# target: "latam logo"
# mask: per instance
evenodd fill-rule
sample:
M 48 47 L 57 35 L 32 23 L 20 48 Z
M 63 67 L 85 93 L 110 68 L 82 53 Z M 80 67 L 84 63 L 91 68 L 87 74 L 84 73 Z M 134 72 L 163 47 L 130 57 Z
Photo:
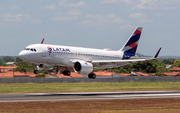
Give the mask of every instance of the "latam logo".
M 59 51 L 70 52 L 70 49 L 66 48 L 53 48 L 49 46 L 47 46 L 47 49 L 50 51 L 57 51 L 55 52 Z
M 47 49 L 50 51 L 52 51 L 52 48 L 48 46 L 47 45 Z

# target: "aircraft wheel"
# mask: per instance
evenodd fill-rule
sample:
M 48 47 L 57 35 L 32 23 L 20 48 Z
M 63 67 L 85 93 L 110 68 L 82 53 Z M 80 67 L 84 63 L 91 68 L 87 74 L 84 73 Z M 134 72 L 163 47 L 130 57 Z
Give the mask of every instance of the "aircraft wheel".
M 70 76 L 71 72 L 70 74 L 70 71 L 67 71 L 67 76 Z
M 66 75 L 66 70 L 64 70 L 63 73 L 63 75 Z
M 88 73 L 88 78 L 91 79 L 92 78 L 90 73 L 89 75 Z
M 63 71 L 63 75 L 71 76 L 69 75 L 71 74 L 70 71 L 66 70 L 65 70 Z
M 97 76 L 93 73 L 91 73 L 88 75 L 89 79 L 95 79 L 96 77 Z
M 38 70 L 34 70 L 34 74 L 38 74 Z
M 93 80 L 94 78 L 95 80 L 96 76 L 93 72 L 92 77 Z

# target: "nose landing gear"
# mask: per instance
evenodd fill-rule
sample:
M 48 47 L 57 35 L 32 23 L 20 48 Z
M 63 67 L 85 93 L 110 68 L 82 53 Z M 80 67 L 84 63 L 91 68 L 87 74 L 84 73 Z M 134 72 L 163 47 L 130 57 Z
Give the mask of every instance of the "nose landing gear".
M 34 70 L 34 74 L 38 74 L 38 70 Z

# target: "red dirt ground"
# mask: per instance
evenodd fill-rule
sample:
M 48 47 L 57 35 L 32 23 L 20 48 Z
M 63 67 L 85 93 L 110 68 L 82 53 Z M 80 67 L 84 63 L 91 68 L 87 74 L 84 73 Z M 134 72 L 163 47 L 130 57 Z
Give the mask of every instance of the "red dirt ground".
M 170 113 L 168 112 L 175 113 L 180 112 L 180 98 L 175 98 L 173 99 L 145 99 L 125 100 L 111 100 L 91 101 L 75 101 L 55 102 L 32 102 L 24 103 L 26 102 L 12 103 L 0 103 L 0 112 L 9 112 L 13 113 L 15 112 L 22 113 L 26 112 L 27 113 L 33 113 L 31 112 L 40 113 L 87 113 L 105 113 L 115 113 L 113 112 L 120 113 L 118 112 L 125 113 L 123 112 L 128 113 L 154 113 L 156 112 L 161 113 Z

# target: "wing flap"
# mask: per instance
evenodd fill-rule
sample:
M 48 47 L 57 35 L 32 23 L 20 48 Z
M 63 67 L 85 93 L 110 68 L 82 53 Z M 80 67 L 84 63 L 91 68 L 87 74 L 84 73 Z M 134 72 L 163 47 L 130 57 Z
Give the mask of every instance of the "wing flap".
M 95 60 L 91 61 L 91 62 L 95 68 L 103 68 L 101 69 L 106 68 L 112 68 L 119 67 L 125 65 L 130 64 L 141 61 L 145 61 L 147 59 L 137 59 L 129 60 L 131 59 L 127 60 Z
M 147 59 L 134 59 L 132 60 L 95 60 L 91 61 L 92 64 L 97 63 L 132 63 L 140 61 L 145 61 Z

